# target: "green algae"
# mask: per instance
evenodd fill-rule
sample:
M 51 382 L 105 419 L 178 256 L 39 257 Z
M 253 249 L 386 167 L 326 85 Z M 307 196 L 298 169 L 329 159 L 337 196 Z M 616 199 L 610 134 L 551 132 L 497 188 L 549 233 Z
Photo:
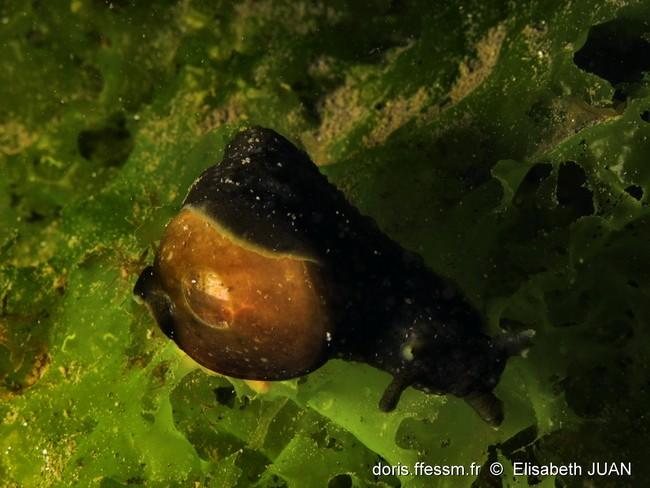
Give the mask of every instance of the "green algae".
M 590 27 L 607 22 L 648 22 L 650 13 L 642 2 L 411 2 L 192 1 L 147 3 L 78 1 L 0 3 L 0 455 L 0 483 L 4 486 L 399 486 L 527 486 L 529 480 L 508 476 L 514 459 L 541 462 L 633 461 L 635 480 L 646 477 L 649 286 L 648 166 L 650 97 L 646 77 L 614 84 L 576 65 L 574 56 L 589 40 Z M 407 247 L 419 252 L 433 269 L 455 279 L 488 318 L 490 331 L 535 329 L 538 335 L 527 359 L 512 359 L 496 392 L 505 401 L 506 421 L 498 431 L 484 425 L 462 401 L 408 390 L 395 413 L 381 414 L 376 405 L 389 377 L 363 365 L 333 361 L 304 380 L 276 384 L 267 395 L 256 394 L 241 382 L 208 375 L 180 355 L 131 296 L 132 285 L 195 176 L 220 159 L 224 145 L 240 127 L 255 124 L 271 127 L 304 146 L 326 174 L 365 213 Z M 504 478 L 373 476 L 376 463 L 483 464 L 499 459 L 507 466 Z M 581 486 L 582 480 L 564 477 L 562 486 Z M 616 479 L 599 479 L 596 486 L 619 486 Z M 539 486 L 554 486 L 554 479 L 544 478 Z

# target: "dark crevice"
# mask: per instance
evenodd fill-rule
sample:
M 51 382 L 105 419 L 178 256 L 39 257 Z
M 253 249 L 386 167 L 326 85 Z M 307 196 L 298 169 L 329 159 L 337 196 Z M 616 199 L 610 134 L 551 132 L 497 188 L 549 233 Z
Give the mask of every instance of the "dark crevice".
M 25 219 L 27 222 L 32 223 L 43 221 L 45 217 L 44 215 L 36 211 L 32 210 L 28 216 Z
M 572 210 L 575 218 L 582 216 L 593 214 L 594 210 L 593 199 L 593 194 L 585 185 L 587 181 L 585 173 L 581 166 L 572 161 L 569 161 L 562 164 L 559 168 L 556 195 L 559 204 Z
M 334 477 L 330 480 L 328 484 L 328 488 L 351 488 L 353 485 L 351 476 L 348 474 L 339 474 Z
M 215 398 L 218 403 L 225 406 L 229 408 L 233 408 L 235 403 L 236 393 L 233 387 L 229 386 L 225 386 L 221 387 L 218 387 L 214 389 Z
M 583 47 L 574 54 L 574 62 L 580 69 L 596 75 L 610 82 L 615 89 L 614 100 L 626 100 L 634 90 L 634 85 L 642 80 L 644 72 L 650 71 L 650 44 L 649 40 L 650 28 L 646 23 L 640 20 L 625 18 L 621 18 L 591 27 L 586 41 Z
M 640 186 L 636 185 L 631 185 L 624 189 L 628 194 L 634 198 L 639 201 L 643 198 L 644 192 L 642 188 Z
M 83 130 L 79 133 L 78 140 L 78 148 L 79 152 L 83 158 L 89 161 L 97 162 L 104 166 L 113 167 L 122 165 L 128 158 L 133 148 L 133 141 L 131 133 L 126 127 L 126 122 L 124 116 L 118 115 L 108 122 L 106 126 L 96 129 Z
M 319 125 L 322 121 L 322 113 L 325 98 L 327 94 L 332 92 L 336 87 L 340 85 L 341 80 L 320 78 L 308 76 L 303 80 L 299 80 L 291 85 L 291 89 L 298 97 L 305 111 L 305 116 L 313 123 Z

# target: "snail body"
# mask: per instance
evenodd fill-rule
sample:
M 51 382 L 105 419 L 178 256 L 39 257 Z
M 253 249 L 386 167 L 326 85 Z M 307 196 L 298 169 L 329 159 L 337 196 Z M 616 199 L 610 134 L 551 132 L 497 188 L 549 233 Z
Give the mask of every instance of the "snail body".
M 483 319 L 454 284 L 430 270 L 419 256 L 406 250 L 383 233 L 371 218 L 361 215 L 321 173 L 308 156 L 283 137 L 269 129 L 253 128 L 239 133 L 227 147 L 222 162 L 207 169 L 191 187 L 178 215 L 168 225 L 152 265 L 143 270 L 133 292 L 147 304 L 162 331 L 193 359 L 212 371 L 247 380 L 283 380 L 307 374 L 333 358 L 362 362 L 390 373 L 394 377 L 381 398 L 380 409 L 388 411 L 396 407 L 401 393 L 408 385 L 429 393 L 461 396 L 488 422 L 497 426 L 503 418 L 501 402 L 492 393 L 509 357 L 529 347 L 531 333 L 503 334 L 492 339 L 483 332 Z

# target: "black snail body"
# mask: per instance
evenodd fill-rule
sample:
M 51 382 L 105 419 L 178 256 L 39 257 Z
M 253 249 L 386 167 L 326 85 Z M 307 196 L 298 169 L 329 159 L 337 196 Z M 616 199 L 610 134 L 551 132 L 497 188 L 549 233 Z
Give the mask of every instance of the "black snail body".
M 152 266 L 143 270 L 133 292 L 145 301 L 162 330 L 196 361 L 219 374 L 254 380 L 282 380 L 310 373 L 331 358 L 365 362 L 394 376 L 379 404 L 385 412 L 396 407 L 401 393 L 408 385 L 429 393 L 463 396 L 487 422 L 497 426 L 503 418 L 501 402 L 492 394 L 509 356 L 519 353 L 529 345 L 531 333 L 503 334 L 493 339 L 483 333 L 483 320 L 455 285 L 428 269 L 419 256 L 405 250 L 379 230 L 373 220 L 360 214 L 315 166 L 308 156 L 271 129 L 253 128 L 239 133 L 227 147 L 223 161 L 207 169 L 191 187 L 180 212 L 168 225 Z

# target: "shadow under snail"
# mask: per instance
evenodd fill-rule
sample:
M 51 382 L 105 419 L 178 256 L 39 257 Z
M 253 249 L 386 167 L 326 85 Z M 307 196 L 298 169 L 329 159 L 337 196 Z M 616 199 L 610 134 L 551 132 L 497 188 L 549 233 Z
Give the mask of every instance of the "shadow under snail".
M 153 265 L 143 269 L 133 293 L 145 301 L 162 331 L 193 359 L 213 372 L 249 380 L 283 380 L 305 375 L 333 358 L 366 363 L 393 375 L 378 405 L 384 411 L 394 410 L 405 387 L 411 386 L 427 393 L 452 394 L 465 399 L 487 423 L 497 426 L 503 419 L 502 402 L 491 392 L 498 382 L 508 357 L 521 353 L 530 345 L 532 332 L 504 333 L 492 338 L 483 332 L 484 320 L 453 283 L 426 268 L 421 257 L 406 250 L 382 232 L 371 218 L 361 215 L 321 173 L 307 155 L 273 130 L 256 127 L 240 132 L 226 148 L 223 161 L 205 170 L 191 187 L 178 215 L 168 223 Z

